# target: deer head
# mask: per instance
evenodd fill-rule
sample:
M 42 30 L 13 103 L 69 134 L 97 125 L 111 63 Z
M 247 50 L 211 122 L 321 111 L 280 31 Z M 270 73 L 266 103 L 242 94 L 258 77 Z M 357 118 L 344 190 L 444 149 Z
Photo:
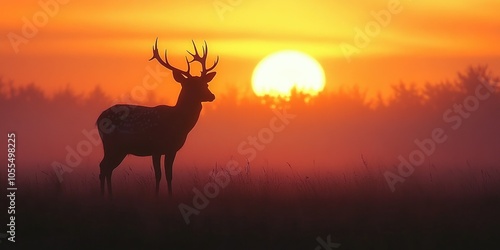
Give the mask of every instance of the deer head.
M 153 55 L 150 60 L 156 59 L 163 67 L 171 70 L 173 74 L 174 80 L 180 83 L 183 90 L 193 101 L 206 102 L 210 102 L 214 100 L 215 96 L 208 88 L 208 84 L 215 76 L 217 72 L 209 72 L 214 69 L 218 63 L 219 58 L 218 55 L 213 65 L 207 69 L 206 66 L 206 61 L 208 53 L 208 47 L 205 40 L 205 45 L 202 49 L 204 55 L 200 56 L 195 45 L 194 41 L 192 41 L 194 48 L 194 54 L 188 51 L 187 51 L 193 58 L 190 62 L 186 56 L 187 70 L 184 71 L 174 67 L 168 62 L 166 49 L 164 54 L 165 60 L 162 59 L 158 52 L 158 48 L 157 44 L 158 38 L 157 38 L 153 47 Z M 190 73 L 190 63 L 194 62 L 195 61 L 200 63 L 202 67 L 201 74 L 200 76 L 192 76 Z

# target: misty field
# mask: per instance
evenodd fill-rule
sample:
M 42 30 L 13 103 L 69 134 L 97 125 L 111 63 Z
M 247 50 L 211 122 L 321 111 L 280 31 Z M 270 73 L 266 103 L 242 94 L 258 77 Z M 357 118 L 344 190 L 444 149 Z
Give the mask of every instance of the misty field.
M 17 208 L 17 246 L 58 249 L 70 248 L 109 249 L 320 249 L 319 236 L 325 243 L 330 236 L 330 242 L 341 244 L 339 249 L 497 249 L 500 245 L 500 214 L 500 172 L 494 168 L 483 168 L 468 165 L 462 168 L 440 168 L 436 166 L 422 166 L 415 175 L 398 185 L 394 193 L 390 192 L 379 167 L 366 162 L 350 172 L 322 172 L 305 176 L 289 165 L 289 172 L 279 173 L 268 167 L 252 169 L 253 173 L 248 175 L 248 166 L 237 175 L 233 175 L 225 187 L 213 198 L 208 198 L 209 203 L 195 215 L 191 215 L 189 226 L 184 220 L 178 206 L 182 203 L 193 207 L 194 188 L 201 191 L 207 183 L 214 183 L 214 179 L 199 170 L 192 171 L 182 180 L 177 180 L 173 198 L 167 198 L 166 185 L 163 178 L 159 198 L 154 195 L 154 176 L 152 171 L 136 172 L 138 168 L 125 165 L 115 171 L 114 181 L 115 195 L 112 201 L 100 196 L 98 180 L 94 174 L 84 175 L 74 174 L 60 184 L 54 174 L 44 172 L 31 177 L 19 185 Z M 226 170 L 219 168 L 217 172 Z
M 270 109 L 275 100 L 240 99 L 230 91 L 205 108 L 198 122 L 174 161 L 173 198 L 168 198 L 164 175 L 162 179 L 159 197 L 154 196 L 155 182 L 150 158 L 127 157 L 113 173 L 114 199 L 110 200 L 100 195 L 98 175 L 103 152 L 95 124 L 98 114 L 113 102 L 98 88 L 87 97 L 67 89 L 48 97 L 38 86 L 14 87 L 0 82 L 0 112 L 10 119 L 0 124 L 2 130 L 16 133 L 17 194 L 16 199 L 16 248 L 85 249 L 332 249 L 336 246 L 340 249 L 500 249 L 500 157 L 499 78 L 491 74 L 487 67 L 477 66 L 457 74 L 457 79 L 427 85 L 422 89 L 403 83 L 394 86 L 392 97 L 368 100 L 359 88 L 319 94 L 313 99 L 299 95 L 292 96 L 282 109 Z M 391 186 L 386 179 L 387 170 L 405 178 Z M 236 174 L 224 164 L 229 159 L 239 162 L 239 170 Z M 410 174 L 401 169 L 402 158 L 416 167 Z M 53 166 L 64 166 L 65 171 L 58 177 Z M 270 128 L 279 120 L 280 129 L 269 135 Z M 215 176 L 228 176 L 227 181 L 211 177 L 210 171 L 215 171 Z M 146 105 L 162 103 L 156 98 L 152 98 Z M 0 143 L 0 151 L 7 152 L 7 143 Z M 7 169 L 0 171 L 1 182 L 5 180 Z M 12 246 L 2 238 L 1 248 Z M 290 116 L 289 120 L 280 119 L 286 111 Z M 7 199 L 1 199 L 2 207 L 7 208 Z M 2 221 L 8 221 L 7 213 L 2 213 Z

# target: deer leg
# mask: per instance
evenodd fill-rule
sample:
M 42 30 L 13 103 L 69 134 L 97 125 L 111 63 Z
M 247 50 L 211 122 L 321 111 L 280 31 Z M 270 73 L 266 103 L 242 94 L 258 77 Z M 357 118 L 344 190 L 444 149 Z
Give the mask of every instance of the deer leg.
M 100 186 L 101 194 L 103 197 L 105 190 L 104 191 L 105 182 L 105 175 L 103 173 L 102 166 L 101 169 L 99 176 L 100 182 Z
M 156 195 L 158 195 L 159 191 L 159 185 L 161 178 L 161 172 L 160 163 L 161 155 L 154 155 L 152 156 L 154 171 L 155 171 L 156 189 Z
M 176 154 L 176 152 L 172 153 L 170 153 L 165 155 L 164 163 L 165 173 L 167 181 L 168 187 L 169 196 L 171 197 L 172 195 L 172 167 Z
M 106 154 L 105 155 L 102 161 L 101 160 L 100 169 L 101 171 L 99 176 L 101 184 L 101 193 L 104 194 L 104 190 L 105 182 L 107 185 L 108 193 L 111 198 L 112 195 L 112 191 L 111 178 L 113 170 L 120 164 L 123 159 L 124 159 L 125 155 L 119 154 L 121 155 L 112 154 L 114 155 Z
M 105 193 L 105 187 L 106 177 L 109 167 L 109 156 L 108 156 L 105 154 L 100 164 L 100 175 L 99 173 L 100 185 L 101 195 L 104 195 Z
M 111 182 L 112 170 L 110 171 L 106 174 L 106 180 L 108 192 L 110 199 L 112 196 L 112 186 Z

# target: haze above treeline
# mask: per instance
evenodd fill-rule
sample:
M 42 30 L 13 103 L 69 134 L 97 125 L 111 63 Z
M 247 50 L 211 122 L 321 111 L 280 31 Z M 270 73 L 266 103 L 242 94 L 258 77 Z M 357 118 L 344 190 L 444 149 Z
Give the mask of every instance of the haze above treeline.
M 381 168 L 392 168 L 398 164 L 398 156 L 408 157 L 409 153 L 418 148 L 416 140 L 421 141 L 431 137 L 432 131 L 437 128 L 442 129 L 448 139 L 443 143 L 438 145 L 434 153 L 425 159 L 426 164 L 445 166 L 490 166 L 500 163 L 498 153 L 500 142 L 498 106 L 500 108 L 500 94 L 497 75 L 485 66 L 475 66 L 459 72 L 452 80 L 427 84 L 423 89 L 404 83 L 393 86 L 391 97 L 387 99 L 367 99 L 362 90 L 355 88 L 320 94 L 315 97 L 309 97 L 296 92 L 288 102 L 274 102 L 273 98 L 257 99 L 232 95 L 236 90 L 221 94 L 215 93 L 217 99 L 212 103 L 205 103 L 198 123 L 188 137 L 186 144 L 179 152 L 175 165 L 202 168 L 210 168 L 217 164 L 222 165 L 230 159 L 235 159 L 243 163 L 252 157 L 252 166 L 261 167 L 281 168 L 291 166 L 304 170 L 345 170 L 363 164 L 361 158 Z M 2 82 L 0 86 L 0 112 L 6 119 L 1 123 L 2 131 L 14 131 L 19 135 L 19 162 L 42 171 L 55 161 L 64 163 L 69 151 L 76 151 L 79 143 L 88 139 L 84 132 L 95 131 L 95 122 L 100 112 L 117 102 L 97 87 L 90 95 L 83 96 L 67 88 L 49 97 L 40 85 L 32 84 L 21 87 Z M 295 116 L 281 130 L 272 134 L 272 138 L 262 133 L 276 114 L 271 107 Z M 93 166 L 90 170 L 95 171 L 102 155 L 102 145 L 93 145 L 90 154 L 81 158 L 82 166 Z M 148 101 L 139 104 L 151 106 L 164 104 L 151 90 Z M 129 156 L 126 161 L 132 164 L 136 160 Z M 150 159 L 143 159 L 144 164 L 150 165 Z

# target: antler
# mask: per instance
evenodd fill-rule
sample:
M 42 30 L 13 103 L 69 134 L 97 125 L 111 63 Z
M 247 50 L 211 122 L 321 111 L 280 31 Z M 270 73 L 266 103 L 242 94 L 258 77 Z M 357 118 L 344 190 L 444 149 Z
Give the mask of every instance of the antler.
M 190 61 L 188 61 L 188 64 L 192 62 L 197 61 L 202 65 L 201 75 L 203 76 L 207 74 L 207 73 L 215 68 L 218 63 L 219 59 L 219 56 L 217 56 L 217 58 L 214 63 L 211 67 L 207 69 L 206 66 L 206 61 L 208 53 L 208 46 L 205 40 L 204 42 L 205 46 L 203 47 L 202 45 L 203 55 L 204 56 L 200 56 L 197 50 L 197 48 L 194 41 L 192 40 L 193 45 L 194 49 L 194 54 L 189 51 L 186 51 L 194 58 Z
M 184 71 L 174 67 L 168 63 L 167 55 L 167 51 L 166 49 L 164 53 L 165 61 L 163 60 L 159 54 L 157 44 L 158 38 L 156 38 L 155 44 L 153 47 L 153 54 L 152 58 L 149 59 L 150 61 L 154 59 L 155 59 L 162 65 L 166 68 L 172 70 L 172 71 L 176 71 L 181 73 L 187 77 L 191 77 L 190 72 L 189 74 L 190 68 L 190 63 L 186 57 L 187 66 L 188 66 L 186 71 Z

